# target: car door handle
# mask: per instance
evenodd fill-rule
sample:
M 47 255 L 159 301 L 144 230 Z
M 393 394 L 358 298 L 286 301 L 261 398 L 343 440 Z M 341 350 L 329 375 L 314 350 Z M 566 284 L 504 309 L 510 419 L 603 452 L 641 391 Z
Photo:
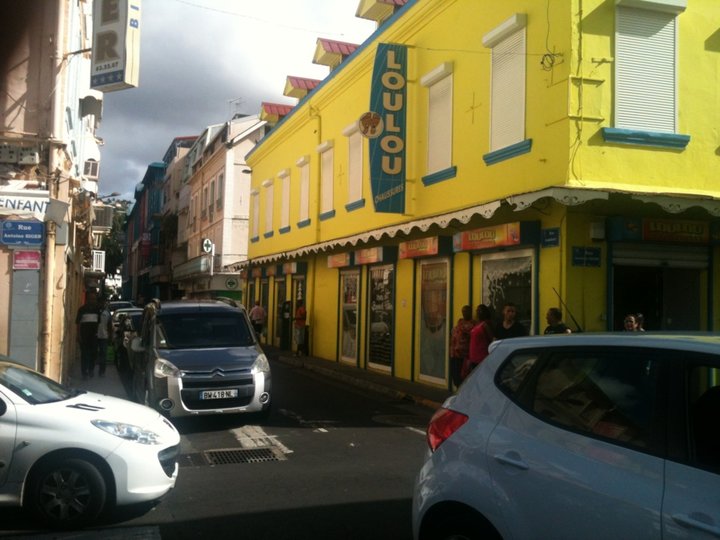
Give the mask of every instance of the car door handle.
M 523 470 L 528 470 L 529 466 L 521 457 L 518 453 L 513 451 L 505 454 L 495 454 L 494 459 L 500 463 L 505 465 L 509 465 L 516 468 Z
M 707 522 L 713 520 L 704 514 L 697 513 L 693 513 L 689 515 L 681 514 L 676 514 L 672 515 L 672 519 L 679 524 L 686 527 L 698 529 L 714 536 L 720 538 L 720 527 L 714 526 Z

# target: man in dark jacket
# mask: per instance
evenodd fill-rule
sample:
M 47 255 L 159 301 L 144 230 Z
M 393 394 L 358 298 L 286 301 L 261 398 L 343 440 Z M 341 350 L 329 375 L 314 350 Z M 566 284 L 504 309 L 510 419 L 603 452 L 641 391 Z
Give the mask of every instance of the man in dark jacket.
M 77 339 L 80 347 L 81 361 L 81 369 L 83 380 L 93 376 L 95 364 L 97 359 L 98 347 L 97 335 L 101 308 L 97 301 L 97 293 L 93 291 L 88 291 L 86 295 L 86 302 L 78 310 L 76 318 L 77 332 Z

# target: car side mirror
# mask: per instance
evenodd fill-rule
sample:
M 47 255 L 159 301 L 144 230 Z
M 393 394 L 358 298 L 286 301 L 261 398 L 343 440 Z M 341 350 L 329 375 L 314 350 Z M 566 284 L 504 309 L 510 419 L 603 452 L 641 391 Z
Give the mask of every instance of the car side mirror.
M 145 348 L 142 343 L 142 338 L 140 337 L 134 337 L 131 342 L 130 347 L 131 345 L 131 350 L 136 353 L 141 353 L 145 351 Z

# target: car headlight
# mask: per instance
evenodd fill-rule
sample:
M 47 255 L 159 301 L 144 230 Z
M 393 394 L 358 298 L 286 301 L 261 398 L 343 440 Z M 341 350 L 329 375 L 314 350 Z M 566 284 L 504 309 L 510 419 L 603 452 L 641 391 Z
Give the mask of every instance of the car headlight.
M 175 366 L 170 362 L 166 360 L 161 358 L 156 358 L 154 365 L 154 375 L 159 378 L 174 377 L 181 377 L 181 371 Z
M 160 436 L 155 432 L 133 425 L 117 422 L 102 420 L 92 420 L 91 423 L 96 427 L 106 432 L 126 440 L 149 445 L 160 444 Z
M 267 358 L 264 354 L 259 354 L 256 359 L 252 366 L 251 371 L 252 374 L 263 373 L 270 373 L 270 365 Z

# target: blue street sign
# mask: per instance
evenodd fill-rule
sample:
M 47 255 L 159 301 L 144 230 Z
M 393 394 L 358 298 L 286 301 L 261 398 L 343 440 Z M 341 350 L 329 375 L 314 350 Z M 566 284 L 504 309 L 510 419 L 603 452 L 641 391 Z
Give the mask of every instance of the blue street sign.
M 9 245 L 38 246 L 42 245 L 44 241 L 45 235 L 44 223 L 31 221 L 15 221 L 7 220 L 2 223 L 0 230 L 0 242 Z

